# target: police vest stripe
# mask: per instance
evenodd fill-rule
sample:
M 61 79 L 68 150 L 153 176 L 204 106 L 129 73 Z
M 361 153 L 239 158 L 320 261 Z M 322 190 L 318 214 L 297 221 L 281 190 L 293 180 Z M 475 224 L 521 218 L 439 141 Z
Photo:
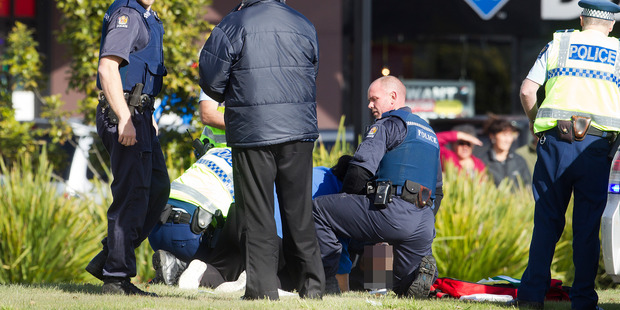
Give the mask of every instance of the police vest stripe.
M 550 79 L 554 77 L 561 76 L 575 76 L 589 78 L 599 79 L 607 81 L 614 83 L 620 88 L 620 82 L 615 74 L 603 72 L 595 70 L 584 69 L 570 68 L 556 68 L 549 71 L 547 78 Z
M 620 119 L 606 116 L 596 115 L 581 112 L 567 111 L 557 109 L 545 108 L 538 109 L 537 118 L 542 118 L 565 119 L 570 119 L 574 115 L 582 116 L 591 118 L 595 122 L 599 125 L 620 128 Z
M 219 167 L 216 163 L 210 160 L 206 160 L 202 158 L 197 161 L 198 164 L 202 164 L 206 166 L 214 172 L 220 179 L 224 184 L 227 189 L 234 198 L 234 186 L 233 181 L 226 172 Z
M 202 208 L 212 214 L 215 214 L 216 210 L 218 209 L 212 202 L 209 198 L 203 195 L 199 192 L 190 186 L 177 182 L 171 182 L 171 190 L 175 190 L 183 192 L 188 195 L 189 195 L 200 204 Z

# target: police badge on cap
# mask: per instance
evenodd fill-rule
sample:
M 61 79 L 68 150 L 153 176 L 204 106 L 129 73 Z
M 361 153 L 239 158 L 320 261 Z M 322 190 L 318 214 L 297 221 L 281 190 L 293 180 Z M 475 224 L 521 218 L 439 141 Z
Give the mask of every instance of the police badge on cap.
M 578 5 L 584 9 L 581 14 L 582 16 L 591 17 L 607 20 L 614 20 L 614 13 L 620 12 L 620 6 L 614 3 L 607 0 L 582 0 L 578 2 Z

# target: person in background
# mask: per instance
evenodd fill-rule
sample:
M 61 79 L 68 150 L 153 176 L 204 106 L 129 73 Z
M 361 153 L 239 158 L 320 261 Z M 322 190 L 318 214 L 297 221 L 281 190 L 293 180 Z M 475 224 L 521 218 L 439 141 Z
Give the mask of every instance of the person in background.
M 137 274 L 135 250 L 147 237 L 157 222 L 168 198 L 170 183 L 162 150 L 157 135 L 157 127 L 152 114 L 154 98 L 161 91 L 163 78 L 166 73 L 163 54 L 163 25 L 157 14 L 151 8 L 155 0 L 116 0 L 109 7 L 103 19 L 97 85 L 102 91 L 96 113 L 97 132 L 110 156 L 111 170 L 114 180 L 111 185 L 113 200 L 107 212 L 108 224 L 107 237 L 102 240 L 103 249 L 86 266 L 87 271 L 104 282 L 102 289 L 103 294 L 116 294 L 157 296 L 141 290 L 129 280 Z
M 530 130 L 529 132 L 530 138 L 529 142 L 519 147 L 515 152 L 517 154 L 524 158 L 531 176 L 533 175 L 534 168 L 537 158 L 536 147 L 539 141 L 538 136 L 534 135 Z
M 456 125 L 452 130 L 437 133 L 437 137 L 441 150 L 441 158 L 442 166 L 445 170 L 446 163 L 450 163 L 456 166 L 460 171 L 464 171 L 471 175 L 474 173 L 479 173 L 484 171 L 485 165 L 483 161 L 473 155 L 473 145 L 481 146 L 484 144 L 476 137 L 475 128 L 469 124 Z
M 582 9 L 580 23 L 583 30 L 566 30 L 555 32 L 553 40 L 544 47 L 521 86 L 520 97 L 524 111 L 533 124 L 533 131 L 540 139 L 537 149 L 538 157 L 534 170 L 532 186 L 535 201 L 534 224 L 527 267 L 524 273 L 513 305 L 543 309 L 545 296 L 550 286 L 551 276 L 550 270 L 556 245 L 563 232 L 567 207 L 573 196 L 573 247 L 574 279 L 570 292 L 571 308 L 576 309 L 599 309 L 595 283 L 599 264 L 600 246 L 600 223 L 607 201 L 608 183 L 611 161 L 608 157 L 620 128 L 620 90 L 618 86 L 620 63 L 617 58 L 620 51 L 618 38 L 608 37 L 615 23 L 615 13 L 620 12 L 620 6 L 612 2 L 603 0 L 582 0 L 577 3 Z M 537 90 L 545 83 L 545 98 L 539 107 L 537 103 Z
M 276 233 L 274 219 L 274 182 L 280 204 L 283 230 L 283 255 L 300 297 L 321 298 L 324 290 L 324 276 L 311 213 L 312 152 L 318 133 L 316 110 L 316 82 L 319 60 L 319 47 L 316 30 L 309 20 L 280 0 L 243 0 L 239 6 L 225 17 L 212 31 L 201 52 L 199 61 L 200 85 L 203 91 L 217 102 L 226 102 L 225 121 L 227 143 L 232 148 L 236 211 L 241 220 L 239 230 L 247 278 L 244 299 L 279 299 L 277 288 L 278 277 L 279 239 Z
M 491 114 L 484 126 L 484 132 L 488 135 L 492 145 L 482 158 L 487 170 L 492 177 L 496 185 L 506 178 L 509 178 L 514 184 L 518 184 L 519 178 L 524 185 L 530 185 L 531 181 L 531 175 L 526 162 L 522 157 L 511 150 L 511 146 L 518 135 L 518 129 L 507 120 Z

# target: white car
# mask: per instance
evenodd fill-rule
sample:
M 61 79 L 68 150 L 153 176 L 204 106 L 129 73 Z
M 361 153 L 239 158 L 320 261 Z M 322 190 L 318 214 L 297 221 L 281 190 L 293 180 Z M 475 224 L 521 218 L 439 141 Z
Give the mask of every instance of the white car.
M 608 195 L 607 203 L 601 221 L 601 228 L 603 256 L 606 272 L 615 283 L 620 283 L 620 151 L 617 151 L 612 162 L 612 166 L 610 171 Z
M 61 183 L 64 188 L 59 189 L 71 196 L 88 195 L 93 192 L 94 186 L 91 181 L 92 175 L 89 171 L 89 153 L 94 144 L 94 135 L 96 135 L 96 127 L 86 125 L 76 122 L 69 122 L 69 123 L 73 130 L 74 140 L 77 144 L 73 153 L 70 158 L 70 162 L 68 170 L 68 177 Z

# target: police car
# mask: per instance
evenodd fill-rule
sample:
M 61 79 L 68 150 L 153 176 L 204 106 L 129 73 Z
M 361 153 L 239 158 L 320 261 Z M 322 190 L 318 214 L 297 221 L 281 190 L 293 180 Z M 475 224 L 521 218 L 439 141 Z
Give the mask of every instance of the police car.
M 77 120 L 69 120 L 68 123 L 72 129 L 73 137 L 60 146 L 59 154 L 54 154 L 64 159 L 64 162 L 57 163 L 53 170 L 54 176 L 53 182 L 56 188 L 58 194 L 70 198 L 87 197 L 99 202 L 107 192 L 102 190 L 101 195 L 94 185 L 93 178 L 99 178 L 104 184 L 108 182 L 108 176 L 103 167 L 103 164 L 99 163 L 100 159 L 107 160 L 109 157 L 103 148 L 100 139 L 96 139 L 97 135 L 96 128 L 93 126 L 83 124 Z M 35 120 L 34 127 L 44 127 L 49 124 L 44 120 Z M 99 152 L 99 156 L 95 154 Z
M 603 256 L 606 272 L 615 283 L 620 283 L 620 152 L 617 151 L 612 162 L 612 166 L 610 171 L 608 195 L 607 203 L 601 221 L 602 248 Z

